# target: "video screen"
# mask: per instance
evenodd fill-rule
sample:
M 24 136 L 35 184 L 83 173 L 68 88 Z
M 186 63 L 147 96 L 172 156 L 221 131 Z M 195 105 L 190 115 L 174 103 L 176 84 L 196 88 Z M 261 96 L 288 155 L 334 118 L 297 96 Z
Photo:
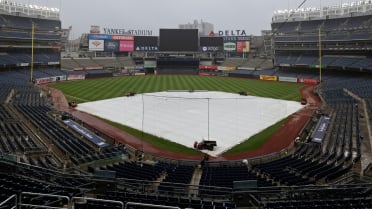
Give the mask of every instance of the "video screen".
M 159 36 L 160 34 L 160 51 L 186 51 L 191 52 L 198 51 L 198 38 L 198 30 L 196 29 L 160 29 Z

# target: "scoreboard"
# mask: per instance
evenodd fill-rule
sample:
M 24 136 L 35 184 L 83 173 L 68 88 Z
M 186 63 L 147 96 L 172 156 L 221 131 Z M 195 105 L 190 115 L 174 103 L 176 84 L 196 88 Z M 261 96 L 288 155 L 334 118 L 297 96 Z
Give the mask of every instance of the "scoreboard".
M 199 43 L 198 29 L 160 29 L 160 40 L 159 44 L 160 48 L 160 51 L 181 52 L 195 52 L 199 50 L 198 42 Z

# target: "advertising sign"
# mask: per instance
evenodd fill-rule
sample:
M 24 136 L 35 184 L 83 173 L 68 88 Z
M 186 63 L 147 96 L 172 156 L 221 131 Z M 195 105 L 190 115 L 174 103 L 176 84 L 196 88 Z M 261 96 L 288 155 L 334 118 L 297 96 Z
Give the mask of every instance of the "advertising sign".
M 279 81 L 284 82 L 292 82 L 296 83 L 297 82 L 297 78 L 295 77 L 290 77 L 280 76 L 279 79 Z
M 312 141 L 318 143 L 322 143 L 326 133 L 328 126 L 330 122 L 330 118 L 329 117 L 321 116 L 321 117 L 318 122 L 314 130 L 314 131 L 311 136 Z
M 213 65 L 208 65 L 210 66 L 203 65 L 199 65 L 199 69 L 212 70 L 217 70 L 217 67 L 219 66 Z
M 225 43 L 224 44 L 224 51 L 231 51 L 229 52 L 233 51 L 236 51 L 236 43 L 234 42 L 227 42 Z
M 223 37 L 200 37 L 199 42 L 200 42 L 199 47 L 200 45 L 200 51 L 205 52 L 212 52 L 223 51 Z
M 119 50 L 119 42 L 114 40 L 106 40 L 104 44 L 104 51 L 109 52 L 118 52 Z
M 119 50 L 121 52 L 130 52 L 134 51 L 134 41 L 120 41 L 120 45 Z
M 104 51 L 104 40 L 89 40 L 89 51 Z
M 85 74 L 70 74 L 67 76 L 67 80 L 84 80 L 85 78 Z
M 222 51 L 222 47 L 216 46 L 201 46 L 200 49 L 200 51 L 205 52 L 213 52 Z
M 318 84 L 318 80 L 314 79 L 304 78 L 298 78 L 298 83 L 302 83 L 307 84 L 316 85 Z
M 135 49 L 135 51 L 158 51 L 159 47 L 158 49 L 158 46 L 136 46 Z
M 99 147 L 106 147 L 110 145 L 102 138 L 98 136 L 89 130 L 77 123 L 73 121 L 68 119 L 63 121 L 65 124 L 74 130 L 79 133 L 84 137 Z
M 244 52 L 250 52 L 250 42 L 248 41 L 238 41 L 237 44 L 237 52 L 241 53 Z
M 277 81 L 278 79 L 278 77 L 276 76 L 262 75 L 260 75 L 260 80 L 273 81 Z
M 92 34 L 99 34 L 100 32 L 100 26 L 95 25 L 91 25 L 90 32 Z
M 158 37 L 156 36 L 136 36 L 134 37 L 135 51 L 157 51 L 159 50 L 158 43 Z
M 88 39 L 101 40 L 111 40 L 112 38 L 112 36 L 111 35 L 101 34 L 88 34 Z
M 245 41 L 249 41 L 251 40 L 250 36 L 224 36 L 223 39 L 224 42 L 230 42 Z
M 219 30 L 218 32 L 219 36 L 246 36 L 247 34 L 245 30 L 243 29 L 241 30 Z
M 112 35 L 112 40 L 122 40 L 133 41 L 134 40 L 134 36 L 130 36 L 120 35 Z
M 232 71 L 236 70 L 236 67 L 232 66 L 219 66 L 218 65 L 217 70 L 224 71 Z

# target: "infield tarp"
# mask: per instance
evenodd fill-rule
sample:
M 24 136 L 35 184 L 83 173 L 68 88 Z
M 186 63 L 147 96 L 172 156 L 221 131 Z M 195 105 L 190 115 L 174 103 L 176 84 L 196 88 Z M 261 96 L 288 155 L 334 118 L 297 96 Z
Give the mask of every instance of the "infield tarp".
M 297 111 L 303 107 L 299 102 L 281 100 L 250 96 L 243 96 L 238 94 L 219 92 L 195 91 L 191 92 L 185 91 L 148 93 L 144 94 L 139 94 L 129 97 L 121 97 L 98 101 L 79 104 L 76 109 L 146 132 L 161 137 L 165 138 L 186 146 L 192 148 L 195 141 L 200 141 L 208 137 L 217 141 L 217 146 L 215 150 L 211 152 L 206 152 L 211 155 L 218 155 L 233 146 L 245 140 Z

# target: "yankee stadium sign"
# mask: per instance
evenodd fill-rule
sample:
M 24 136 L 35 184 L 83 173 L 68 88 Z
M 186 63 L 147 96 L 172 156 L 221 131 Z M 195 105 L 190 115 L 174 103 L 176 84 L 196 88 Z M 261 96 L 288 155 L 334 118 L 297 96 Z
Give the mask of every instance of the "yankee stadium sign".
M 103 32 L 104 34 L 117 35 L 124 35 L 141 36 L 152 36 L 153 33 L 152 30 L 136 29 L 128 29 L 130 30 L 124 29 L 107 28 L 103 28 Z

